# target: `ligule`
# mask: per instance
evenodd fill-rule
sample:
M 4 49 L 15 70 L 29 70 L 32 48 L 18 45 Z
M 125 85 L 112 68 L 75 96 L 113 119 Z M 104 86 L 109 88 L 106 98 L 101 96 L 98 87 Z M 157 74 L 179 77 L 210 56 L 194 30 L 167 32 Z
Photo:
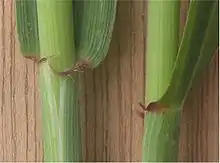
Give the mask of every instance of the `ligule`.
M 76 27 L 75 29 L 76 37 L 75 41 L 78 59 L 79 63 L 83 61 L 87 63 L 90 68 L 93 68 L 99 65 L 105 58 L 107 54 L 109 48 L 112 35 L 114 22 L 115 20 L 117 0 L 109 0 L 107 1 L 103 0 L 101 1 L 75 1 L 74 3 Z
M 30 58 L 37 58 L 39 55 L 39 43 L 38 28 L 37 11 L 37 7 L 36 0 L 16 0 L 15 7 L 16 5 L 16 25 L 18 37 L 20 44 L 20 48 L 23 55 L 24 56 Z

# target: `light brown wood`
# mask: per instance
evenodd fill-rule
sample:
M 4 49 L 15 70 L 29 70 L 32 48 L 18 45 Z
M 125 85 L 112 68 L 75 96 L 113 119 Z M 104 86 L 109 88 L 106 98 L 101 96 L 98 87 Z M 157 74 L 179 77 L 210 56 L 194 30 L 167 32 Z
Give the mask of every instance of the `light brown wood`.
M 87 71 L 84 75 L 84 92 L 82 95 L 82 103 L 84 110 L 85 137 L 84 158 L 87 161 L 141 161 L 142 150 L 143 121 L 134 111 L 134 109 L 139 109 L 138 101 L 143 100 L 144 86 L 144 60 L 145 40 L 144 36 L 145 30 L 144 20 L 143 16 L 145 11 L 143 2 L 139 1 L 121 1 L 118 5 L 118 10 L 116 23 L 110 50 L 107 58 L 98 68 L 93 71 Z M 14 8 L 12 0 L 0 0 L 0 7 L 0 78 L 0 161 L 42 161 L 41 122 L 41 113 L 38 82 L 37 66 L 32 61 L 24 59 L 20 54 L 19 45 L 16 39 Z M 180 148 L 179 159 L 183 161 L 217 161 L 218 157 L 218 95 L 218 55 L 210 65 L 208 70 L 204 74 L 202 80 L 195 84 L 186 102 L 182 116 Z
M 41 139 L 40 132 L 41 134 L 41 126 L 39 129 L 40 120 L 39 113 L 40 109 L 39 104 L 38 106 L 39 101 L 37 97 L 38 87 L 36 83 L 37 81 L 37 68 L 32 61 L 24 59 L 20 54 L 19 45 L 16 39 L 15 18 L 15 11 L 13 1 L 9 0 L 5 0 L 0 2 L 0 17 L 1 21 L 0 26 L 0 55 L 1 53 L 0 66 L 1 64 L 0 72 L 1 82 L 0 80 L 1 95 L 0 102 L 1 108 L 0 121 L 1 125 L 0 154 L 0 161 L 22 161 L 29 160 L 27 161 L 41 160 L 42 156 Z

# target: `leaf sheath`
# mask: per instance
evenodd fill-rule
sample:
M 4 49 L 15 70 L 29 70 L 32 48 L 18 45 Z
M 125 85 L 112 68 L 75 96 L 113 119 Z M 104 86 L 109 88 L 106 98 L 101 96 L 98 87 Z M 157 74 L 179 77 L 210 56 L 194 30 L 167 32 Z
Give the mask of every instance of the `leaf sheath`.
M 44 161 L 82 161 L 82 154 L 81 127 L 79 115 L 78 94 L 78 77 L 75 75 L 61 76 L 54 72 L 51 67 L 57 71 L 63 71 L 72 66 L 75 62 L 76 57 L 74 43 L 74 35 L 73 10 L 72 1 L 65 1 L 48 0 L 44 1 L 37 1 L 40 45 L 41 58 L 46 58 L 48 61 L 40 63 L 40 90 L 42 96 L 43 110 L 43 125 Z
M 171 77 L 172 73 L 173 66 L 175 62 L 178 49 L 179 41 L 179 29 L 180 7 L 180 3 L 178 0 L 170 1 L 148 1 L 148 19 L 147 24 L 148 28 L 147 37 L 147 43 L 146 66 L 146 84 L 145 99 L 145 103 L 150 103 L 151 101 L 158 100 L 163 94 L 167 88 Z M 179 130 L 179 121 L 180 111 L 178 110 L 174 112 L 168 112 L 165 114 L 160 114 L 158 115 L 150 112 L 146 113 L 144 127 L 145 128 L 143 144 L 143 153 L 142 157 L 144 162 L 153 161 L 176 161 L 177 157 L 178 150 Z

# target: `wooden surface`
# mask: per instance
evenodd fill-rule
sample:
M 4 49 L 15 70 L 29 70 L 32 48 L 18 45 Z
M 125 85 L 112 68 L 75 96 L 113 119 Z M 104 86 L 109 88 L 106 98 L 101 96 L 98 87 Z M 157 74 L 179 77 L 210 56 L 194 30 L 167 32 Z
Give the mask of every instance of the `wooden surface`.
M 143 20 L 144 6 L 142 1 L 136 1 L 128 2 L 124 1 L 119 3 L 115 29 L 110 51 L 108 56 L 104 63 L 93 72 L 89 71 L 84 74 L 84 93 L 82 95 L 84 107 L 85 141 L 84 158 L 88 161 L 141 161 L 141 148 L 143 129 L 143 121 L 135 113 L 133 109 L 138 108 L 137 102 L 143 99 L 144 71 L 144 31 L 144 18 Z M 21 57 L 17 40 L 15 38 L 16 33 L 15 29 L 14 6 L 11 0 L 0 0 L 0 7 L 0 78 L 0 132 L 0 161 L 42 161 L 41 124 L 41 110 L 39 102 L 37 78 L 37 66 L 32 62 Z M 209 68 L 203 75 L 202 80 L 192 89 L 184 107 L 182 118 L 181 131 L 180 150 L 179 159 L 182 161 L 216 161 L 218 158 L 218 118 L 219 114 L 218 109 L 218 56 L 216 56 Z

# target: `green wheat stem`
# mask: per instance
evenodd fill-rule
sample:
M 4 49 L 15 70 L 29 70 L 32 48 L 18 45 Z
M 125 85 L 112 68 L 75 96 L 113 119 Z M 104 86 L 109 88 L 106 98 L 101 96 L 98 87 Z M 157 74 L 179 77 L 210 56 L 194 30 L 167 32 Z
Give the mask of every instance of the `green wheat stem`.
M 146 68 L 146 86 L 145 103 L 147 104 L 151 102 L 159 99 L 167 88 L 171 77 L 173 68 L 178 50 L 179 40 L 179 27 L 180 5 L 180 0 L 166 1 L 167 0 L 156 1 L 150 0 L 148 3 L 147 40 Z M 179 122 L 180 110 L 176 109 L 175 111 L 171 111 L 164 114 L 147 113 L 145 117 L 145 130 L 143 144 L 143 161 L 176 161 L 177 157 L 178 149 L 179 127 Z
M 51 67 L 55 70 L 61 72 L 71 67 L 76 61 L 74 42 L 74 26 L 72 1 L 45 0 L 47 1 L 39 0 L 37 3 L 39 35 L 40 45 L 40 54 L 41 58 L 46 58 L 45 62 L 40 63 L 40 88 L 42 97 L 43 115 L 43 139 L 44 161 L 82 161 L 82 148 L 80 122 L 79 114 L 78 95 L 77 89 L 78 87 L 78 80 L 77 75 L 61 76 L 51 69 Z

